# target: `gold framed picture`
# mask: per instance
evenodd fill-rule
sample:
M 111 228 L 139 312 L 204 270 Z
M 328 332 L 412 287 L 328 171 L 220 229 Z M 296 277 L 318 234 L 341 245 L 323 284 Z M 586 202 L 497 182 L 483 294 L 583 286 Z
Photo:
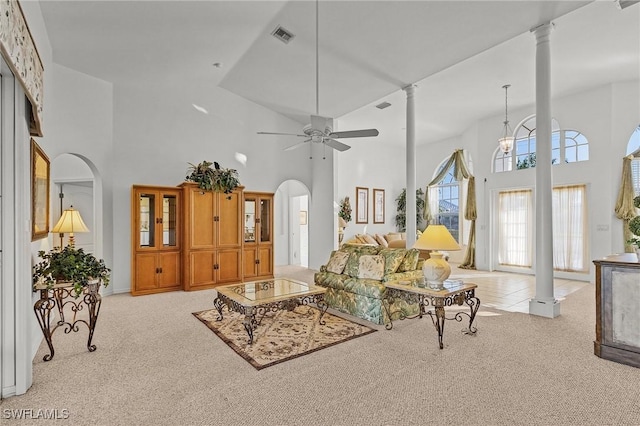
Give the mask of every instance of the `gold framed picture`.
M 365 187 L 356 187 L 356 224 L 368 224 L 368 197 L 369 189 Z
M 379 189 L 373 188 L 373 224 L 385 224 L 385 193 L 384 189 Z
M 49 216 L 50 194 L 49 188 L 50 180 L 50 160 L 44 152 L 32 138 L 31 140 L 31 183 L 32 235 L 32 241 L 38 240 L 47 237 L 49 232 Z

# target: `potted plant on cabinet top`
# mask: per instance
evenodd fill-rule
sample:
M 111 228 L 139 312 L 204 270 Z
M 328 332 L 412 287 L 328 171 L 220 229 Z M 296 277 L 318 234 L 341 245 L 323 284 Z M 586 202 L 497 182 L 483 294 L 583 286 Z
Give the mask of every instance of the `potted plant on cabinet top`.
M 110 269 L 106 267 L 103 259 L 97 259 L 92 253 L 85 253 L 82 248 L 77 249 L 69 245 L 61 250 L 57 248 L 47 252 L 43 251 L 38 252 L 39 256 L 42 260 L 33 267 L 33 279 L 34 292 L 37 285 L 46 285 L 46 288 L 50 289 L 56 284 L 62 282 L 68 282 L 73 283 L 73 290 L 76 298 L 80 296 L 85 288 L 91 283 L 97 282 L 107 287 L 109 283 L 110 275 Z
M 237 170 L 228 168 L 221 168 L 217 162 L 212 162 L 204 161 L 196 165 L 188 163 L 190 166 L 188 170 L 189 174 L 184 178 L 188 181 L 197 183 L 200 188 L 204 190 L 211 190 L 228 194 L 232 192 L 236 187 L 240 186 L 240 184 Z M 210 168 L 212 164 L 215 168 Z

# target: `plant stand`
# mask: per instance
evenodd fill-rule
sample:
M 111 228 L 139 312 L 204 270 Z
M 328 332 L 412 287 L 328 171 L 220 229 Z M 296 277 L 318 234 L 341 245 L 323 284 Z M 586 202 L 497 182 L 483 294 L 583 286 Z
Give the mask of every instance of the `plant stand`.
M 79 296 L 78 301 L 75 300 L 72 294 L 73 288 L 73 283 L 67 282 L 54 284 L 53 288 L 48 288 L 44 285 L 36 284 L 35 289 L 40 291 L 40 298 L 34 305 L 34 310 L 40 326 L 50 351 L 51 352 L 43 357 L 44 362 L 49 361 L 54 357 L 54 349 L 52 341 L 52 335 L 60 326 L 64 326 L 64 332 L 67 334 L 79 331 L 78 323 L 83 323 L 89 328 L 89 333 L 87 345 L 87 349 L 91 352 L 96 351 L 96 346 L 91 344 L 101 304 L 101 296 L 98 291 L 100 286 L 100 282 L 90 283 L 84 290 L 83 294 Z M 51 327 L 51 311 L 57 306 L 60 317 L 55 326 Z M 65 320 L 64 307 L 70 304 L 70 308 L 73 313 L 73 317 L 70 322 Z M 77 313 L 83 310 L 86 305 L 89 316 L 88 321 L 84 319 L 76 319 Z

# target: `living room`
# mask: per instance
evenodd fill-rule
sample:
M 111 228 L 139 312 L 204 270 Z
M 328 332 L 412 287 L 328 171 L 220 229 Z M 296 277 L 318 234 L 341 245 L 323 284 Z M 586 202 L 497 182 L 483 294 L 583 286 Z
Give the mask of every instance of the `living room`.
M 257 131 L 300 133 L 302 123 L 244 98 L 214 84 L 191 84 L 186 68 L 150 60 L 152 67 L 176 67 L 170 84 L 150 73 L 146 85 L 113 83 L 61 64 L 69 51 L 57 51 L 59 40 L 51 40 L 39 2 L 22 2 L 22 7 L 45 68 L 43 130 L 45 136 L 38 141 L 55 166 L 58 157 L 71 154 L 85 162 L 93 173 L 97 230 L 92 233 L 97 251 L 112 269 L 112 282 L 105 295 L 130 292 L 130 193 L 132 184 L 177 185 L 183 181 L 188 164 L 207 160 L 238 169 L 242 184 L 249 190 L 275 192 L 285 201 L 288 196 L 282 182 L 299 181 L 309 190 L 310 268 L 317 269 L 326 262 L 330 251 L 337 246 L 336 204 L 347 195 L 354 201 L 356 187 L 385 189 L 385 224 L 348 224 L 346 237 L 358 233 L 384 233 L 394 230 L 395 199 L 406 185 L 406 161 L 403 134 L 392 139 L 350 142 L 351 150 L 340 153 L 314 146 L 311 160 L 308 149 L 281 151 L 296 141 L 258 136 Z M 588 186 L 589 236 L 589 258 L 594 259 L 625 250 L 622 226 L 614 213 L 622 166 L 631 137 L 640 122 L 640 84 L 637 76 L 619 81 L 605 76 L 600 84 L 553 98 L 553 115 L 562 129 L 576 129 L 589 139 L 589 162 L 553 166 L 554 185 L 583 184 Z M 492 110 L 471 123 L 464 123 L 454 135 L 417 145 L 417 187 L 424 187 L 455 149 L 464 149 L 476 177 L 478 208 L 476 264 L 479 270 L 498 270 L 492 237 L 495 194 L 502 189 L 534 187 L 535 169 L 493 174 L 492 170 L 504 117 L 502 84 L 511 83 L 508 116 L 514 129 L 535 114 L 535 103 L 520 101 L 534 94 L 535 36 L 525 31 L 513 42 L 528 45 L 519 58 L 528 73 L 522 80 L 510 74 L 503 58 L 501 74 L 494 75 L 484 90 L 491 98 Z M 20 294 L 22 310 L 1 327 L 21 330 L 31 338 L 17 351 L 23 360 L 32 358 L 42 338 L 31 309 L 34 298 L 30 291 Z M 390 97 L 369 99 L 363 107 L 336 118 L 341 129 L 376 127 L 378 118 L 366 119 L 365 113 L 388 98 L 393 108 L 404 108 L 405 94 L 398 86 Z M 587 8 L 610 6 L 606 17 L 635 15 L 637 29 L 638 5 L 620 11 L 610 2 L 600 2 L 573 13 L 588 13 Z M 493 60 L 489 50 L 448 69 L 453 73 L 474 65 L 473 61 Z M 464 105 L 467 82 L 450 88 L 452 105 Z M 417 97 L 429 99 L 431 85 L 439 85 L 439 72 L 416 89 Z M 30 255 L 55 244 L 52 238 L 27 245 Z M 593 283 L 594 268 L 591 264 L 587 272 L 567 275 Z M 279 246 L 276 258 L 289 260 L 287 246 Z M 126 75 L 127 51 L 122 48 L 121 73 Z M 313 105 L 314 90 L 304 94 L 306 103 Z M 564 26 L 560 17 L 555 32 L 560 39 Z M 313 70 L 310 66 L 309 87 L 313 89 Z M 637 71 L 638 48 L 633 61 Z M 31 265 L 32 257 L 23 261 Z

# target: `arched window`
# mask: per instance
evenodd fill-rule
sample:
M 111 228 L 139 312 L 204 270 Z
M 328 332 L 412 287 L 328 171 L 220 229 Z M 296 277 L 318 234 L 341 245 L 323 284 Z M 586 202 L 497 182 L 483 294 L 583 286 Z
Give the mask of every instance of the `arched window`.
M 628 143 L 627 148 L 627 155 L 632 154 L 634 158 L 631 163 L 632 177 L 634 192 L 636 195 L 640 195 L 640 125 L 634 131 L 631 136 Z
M 454 167 L 452 164 L 447 173 L 440 182 L 436 185 L 437 189 L 437 198 L 438 202 L 436 219 L 436 223 L 443 225 L 448 229 L 453 237 L 459 242 L 459 232 L 460 228 L 459 219 L 460 212 L 459 208 L 460 202 L 460 185 L 454 175 Z M 440 167 L 439 172 L 443 169 L 444 165 Z
M 496 154 L 494 160 L 494 173 L 524 169 L 535 167 L 536 163 L 536 127 L 535 117 L 531 117 L 523 123 L 516 129 L 515 138 L 514 149 L 510 152 L 506 154 L 499 150 Z M 553 118 L 552 123 L 551 147 L 552 149 L 552 164 L 570 163 L 581 161 L 587 161 L 589 158 L 589 150 L 588 141 L 586 137 L 578 131 L 574 130 L 560 130 L 558 122 Z

